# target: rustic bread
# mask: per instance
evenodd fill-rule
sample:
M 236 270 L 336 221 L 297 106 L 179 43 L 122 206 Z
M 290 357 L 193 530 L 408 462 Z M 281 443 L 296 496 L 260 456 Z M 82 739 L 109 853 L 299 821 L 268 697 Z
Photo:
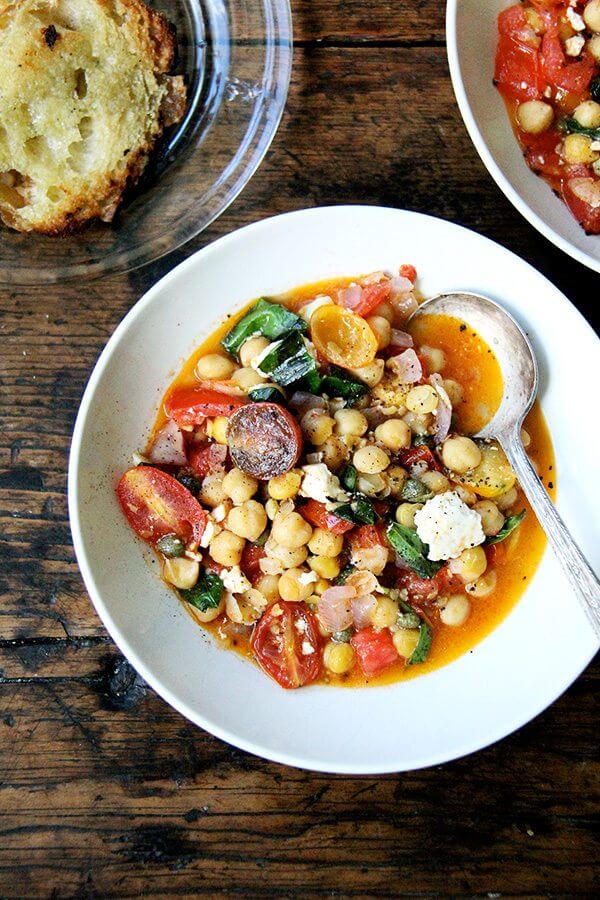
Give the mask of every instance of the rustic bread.
M 167 77 L 175 51 L 174 35 L 165 18 L 137 0 L 0 0 L 0 218 L 13 229 L 54 234 L 74 230 L 94 218 L 111 221 L 126 188 L 139 177 L 157 140 L 166 126 L 181 118 L 185 108 L 185 88 L 181 77 Z

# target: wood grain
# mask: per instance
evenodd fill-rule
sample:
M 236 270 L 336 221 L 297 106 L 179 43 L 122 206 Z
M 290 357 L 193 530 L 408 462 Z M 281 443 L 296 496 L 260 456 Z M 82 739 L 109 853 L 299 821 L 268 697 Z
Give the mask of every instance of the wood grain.
M 334 778 L 274 766 L 236 750 L 188 724 L 139 680 L 106 635 L 84 592 L 71 546 L 66 503 L 66 474 L 70 437 L 80 397 L 94 363 L 115 326 L 139 296 L 178 261 L 214 238 L 265 215 L 313 205 L 352 202 L 402 206 L 460 222 L 509 246 L 550 276 L 591 319 L 599 280 L 540 238 L 500 194 L 481 164 L 461 122 L 449 80 L 443 43 L 443 4 L 429 0 L 334 1 L 295 4 L 296 52 L 289 104 L 277 137 L 262 167 L 237 202 L 209 231 L 170 258 L 130 275 L 92 284 L 0 291 L 0 895 L 5 897 L 262 896 L 593 896 L 596 852 L 593 827 L 597 812 L 597 664 L 538 719 L 498 745 L 443 767 L 386 778 Z

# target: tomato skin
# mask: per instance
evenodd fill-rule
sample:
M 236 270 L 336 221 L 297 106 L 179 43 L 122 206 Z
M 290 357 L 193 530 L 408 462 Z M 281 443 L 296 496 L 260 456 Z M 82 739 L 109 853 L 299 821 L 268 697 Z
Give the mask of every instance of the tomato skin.
M 363 286 L 360 298 L 357 303 L 351 305 L 342 301 L 341 305 L 350 309 L 359 316 L 366 317 L 370 316 L 379 305 L 389 299 L 391 291 L 389 281 L 384 281 L 379 283 Z
M 363 673 L 367 678 L 377 675 L 398 660 L 398 654 L 396 650 L 390 633 L 388 629 L 377 631 L 373 628 L 366 628 L 354 634 L 350 642 L 356 654 Z
M 526 40 L 530 30 L 523 9 L 519 4 L 500 13 L 498 17 L 499 38 L 497 48 L 495 66 L 495 82 L 502 93 L 509 98 L 521 100 L 539 99 L 547 86 L 538 49 Z
M 310 524 L 335 534 L 342 534 L 354 528 L 354 524 L 342 518 L 327 510 L 325 505 L 313 499 L 309 499 L 308 502 L 297 509 L 300 513 Z
M 505 562 L 507 553 L 506 548 L 504 543 L 500 542 L 487 546 L 485 550 L 489 568 L 490 567 L 503 564 Z
M 574 216 L 581 225 L 587 234 L 600 234 L 600 205 L 594 206 L 587 202 L 575 191 L 576 186 L 579 190 L 584 184 L 595 190 L 598 180 L 590 176 L 587 170 L 583 167 L 586 175 L 571 177 L 565 180 L 562 185 L 562 194 L 565 202 Z
M 383 531 L 384 526 L 370 525 L 363 525 L 355 529 L 351 537 L 351 544 L 361 549 L 364 549 L 377 546 L 388 546 Z
M 117 496 L 127 520 L 134 531 L 144 540 L 153 544 L 160 538 L 168 534 L 175 534 L 187 543 L 191 541 L 197 544 L 201 539 L 207 523 L 207 514 L 192 494 L 178 481 L 169 474 L 150 466 L 139 466 L 128 469 L 121 478 L 116 489 Z
M 263 547 L 258 546 L 247 543 L 243 549 L 240 567 L 243 573 L 253 584 L 262 576 L 262 572 L 260 568 L 260 560 L 266 557 L 266 553 Z
M 239 408 L 248 402 L 245 397 L 238 397 L 214 390 L 202 388 L 182 388 L 174 391 L 167 398 L 164 405 L 168 417 L 174 419 L 178 425 L 185 426 L 202 424 L 207 417 L 220 416 L 229 416 Z
M 415 283 L 417 276 L 417 270 L 413 265 L 409 264 L 402 264 L 399 269 L 399 275 L 406 278 L 412 282 Z
M 227 459 L 228 451 L 226 446 L 219 444 L 214 443 L 194 446 L 188 450 L 188 458 L 189 466 L 198 477 L 203 478 L 216 468 L 225 465 Z
M 400 459 L 402 466 L 408 468 L 420 462 L 426 462 L 429 468 L 441 472 L 443 471 L 442 467 L 431 449 L 425 445 L 420 445 L 400 452 Z
M 304 603 L 277 600 L 267 608 L 255 626 L 250 643 L 258 663 L 279 685 L 286 689 L 294 689 L 305 685 L 315 680 L 319 676 L 321 665 L 320 636 L 315 618 Z M 312 647 L 314 652 L 306 654 L 301 651 L 305 640 Z M 296 627 L 302 622 L 301 628 Z
M 567 61 L 559 35 L 560 23 L 557 14 L 548 11 L 542 14 L 546 24 L 546 30 L 542 38 L 541 55 L 541 62 L 544 75 L 549 82 L 557 88 L 570 93 L 581 94 L 587 90 L 595 70 L 595 63 L 592 57 L 587 54 L 577 61 Z

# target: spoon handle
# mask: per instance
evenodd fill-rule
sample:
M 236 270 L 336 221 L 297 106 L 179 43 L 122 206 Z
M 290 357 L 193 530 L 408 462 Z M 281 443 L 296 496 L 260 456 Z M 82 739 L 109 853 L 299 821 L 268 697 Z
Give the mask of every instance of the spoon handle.
M 554 551 L 598 638 L 600 638 L 600 583 L 554 506 L 533 467 L 524 449 L 518 430 L 501 443 L 511 465 Z

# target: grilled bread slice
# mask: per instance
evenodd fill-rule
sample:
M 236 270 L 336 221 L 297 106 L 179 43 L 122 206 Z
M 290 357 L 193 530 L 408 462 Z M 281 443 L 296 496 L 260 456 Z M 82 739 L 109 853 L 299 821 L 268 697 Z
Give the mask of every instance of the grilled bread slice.
M 174 34 L 165 18 L 137 0 L 0 0 L 0 218 L 13 229 L 55 234 L 76 230 L 92 219 L 111 221 L 126 188 L 138 179 L 158 138 L 167 126 L 182 117 L 185 107 L 185 89 L 181 76 L 168 76 L 175 52 Z

